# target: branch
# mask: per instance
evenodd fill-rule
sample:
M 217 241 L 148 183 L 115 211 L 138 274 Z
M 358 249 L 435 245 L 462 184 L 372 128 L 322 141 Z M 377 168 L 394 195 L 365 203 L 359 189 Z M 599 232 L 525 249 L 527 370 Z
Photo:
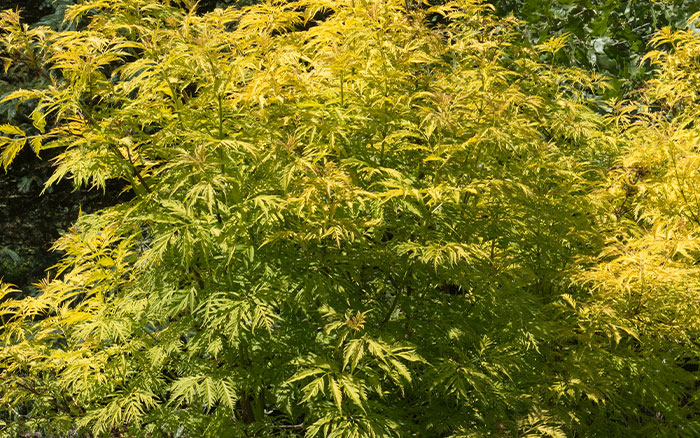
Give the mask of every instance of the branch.
M 35 395 L 39 396 L 43 396 L 45 392 L 42 392 L 35 388 L 24 384 L 20 382 L 15 382 L 16 385 Z M 71 416 L 73 416 L 72 412 L 68 407 L 58 404 L 54 398 L 50 398 L 49 400 L 52 405 L 56 408 L 66 413 Z

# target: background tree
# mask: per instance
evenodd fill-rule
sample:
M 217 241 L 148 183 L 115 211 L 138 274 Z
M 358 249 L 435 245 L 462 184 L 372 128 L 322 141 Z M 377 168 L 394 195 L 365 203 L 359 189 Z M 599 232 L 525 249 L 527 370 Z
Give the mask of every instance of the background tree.
M 521 0 L 497 0 L 492 2 L 500 15 L 511 13 L 523 22 L 521 28 L 524 39 L 534 44 L 540 44 L 553 37 L 567 35 L 566 44 L 555 58 L 555 62 L 604 73 L 611 77 L 611 89 L 606 93 L 608 97 L 622 97 L 639 88 L 645 80 L 650 79 L 654 70 L 652 65 L 640 63 L 648 48 L 648 44 L 656 31 L 667 26 L 676 29 L 684 28 L 688 18 L 699 10 L 698 2 L 691 0 L 655 0 L 649 1 L 623 0 L 557 0 L 553 1 Z

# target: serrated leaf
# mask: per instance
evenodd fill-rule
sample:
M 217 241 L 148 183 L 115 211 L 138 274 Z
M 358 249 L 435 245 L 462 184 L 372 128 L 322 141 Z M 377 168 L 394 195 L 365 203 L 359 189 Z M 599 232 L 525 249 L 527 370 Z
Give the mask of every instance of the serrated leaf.
M 342 412 L 342 392 L 337 382 L 333 377 L 329 377 L 329 386 L 331 389 L 334 400 L 339 411 Z

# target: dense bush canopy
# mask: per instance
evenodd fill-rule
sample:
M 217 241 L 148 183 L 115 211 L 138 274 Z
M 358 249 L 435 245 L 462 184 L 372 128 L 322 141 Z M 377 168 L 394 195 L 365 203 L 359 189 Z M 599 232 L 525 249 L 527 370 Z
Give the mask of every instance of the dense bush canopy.
M 464 0 L 433 6 L 395 0 L 276 1 L 196 15 L 194 9 L 154 0 L 86 0 L 67 9 L 68 31 L 22 27 L 16 12 L 2 12 L 6 69 L 32 59 L 45 70 L 47 87 L 14 92 L 4 100 L 32 103 L 33 128 L 1 125 L 2 164 L 7 167 L 22 147 L 59 150 L 52 182 L 69 177 L 78 186 L 104 187 L 108 180 L 123 180 L 134 199 L 80 219 L 55 245 L 65 253 L 57 276 L 42 283 L 38 296 L 16 299 L 12 285 L 1 285 L 0 434 L 10 437 L 31 430 L 101 436 L 306 436 L 310 437 L 625 436 L 697 436 L 700 432 L 697 392 L 700 205 L 698 199 L 699 36 L 694 30 L 658 32 L 654 41 L 662 50 L 646 55 L 660 73 L 643 88 L 639 102 L 593 102 L 610 87 L 603 76 L 552 61 L 566 43 L 558 37 L 531 48 L 523 44 L 516 19 L 497 17 L 487 4 Z

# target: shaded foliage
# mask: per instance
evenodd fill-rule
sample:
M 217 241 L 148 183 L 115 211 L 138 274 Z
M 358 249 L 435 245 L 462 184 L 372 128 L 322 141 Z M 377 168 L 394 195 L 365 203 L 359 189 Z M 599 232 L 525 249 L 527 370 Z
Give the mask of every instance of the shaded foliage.
M 541 44 L 553 37 L 568 35 L 565 45 L 555 58 L 556 62 L 605 73 L 614 78 L 611 82 L 612 88 L 607 95 L 620 97 L 631 92 L 652 76 L 652 70 L 648 65 L 642 65 L 641 60 L 648 48 L 648 44 L 656 31 L 666 26 L 676 29 L 684 28 L 688 18 L 700 8 L 695 0 L 661 0 L 655 1 L 615 0 L 561 0 L 549 1 L 527 0 L 498 0 L 493 2 L 499 14 L 511 13 L 524 22 L 522 27 L 523 37 L 534 44 Z

